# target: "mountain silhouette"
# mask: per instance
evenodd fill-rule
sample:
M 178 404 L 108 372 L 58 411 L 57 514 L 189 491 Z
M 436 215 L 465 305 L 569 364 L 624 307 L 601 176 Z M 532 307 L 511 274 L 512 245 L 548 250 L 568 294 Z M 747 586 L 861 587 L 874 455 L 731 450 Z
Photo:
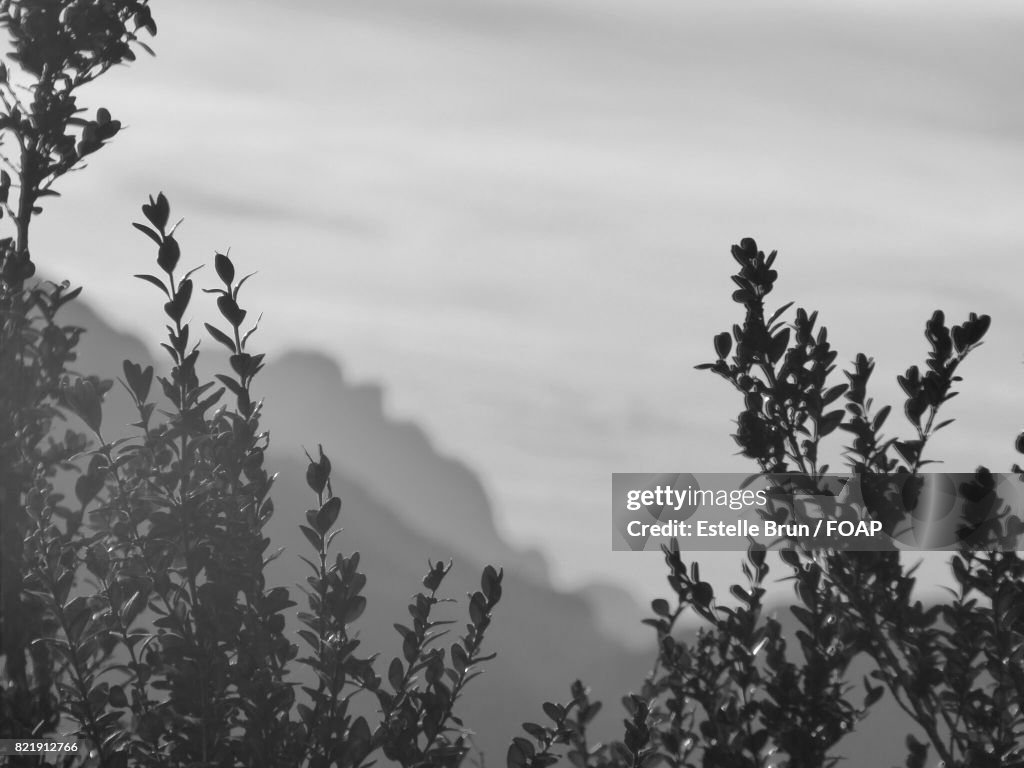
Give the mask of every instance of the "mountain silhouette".
M 373 383 L 355 383 L 347 381 L 339 364 L 315 351 L 287 351 L 278 356 L 268 356 L 266 367 L 254 384 L 255 395 L 266 401 L 262 422 L 271 434 L 271 456 L 298 457 L 322 443 L 333 462 L 414 530 L 457 559 L 469 555 L 479 562 L 499 564 L 522 578 L 550 588 L 549 569 L 543 555 L 535 550 L 524 551 L 510 546 L 496 530 L 491 503 L 479 478 L 464 462 L 441 454 L 421 427 L 387 414 L 383 387 Z M 79 300 L 63 309 L 64 323 L 87 328 L 79 347 L 79 373 L 95 373 L 107 378 L 119 376 L 124 358 L 153 364 L 150 353 L 138 338 L 109 326 L 85 301 Z M 595 613 L 599 631 L 639 649 L 647 641 L 649 632 L 639 624 L 640 608 L 625 589 L 608 583 L 589 587 L 580 593 Z M 116 429 L 137 419 L 128 397 L 118 385 L 109 393 L 104 422 Z M 226 357 L 216 344 L 206 343 L 200 358 L 200 370 L 210 373 L 227 368 Z M 623 610 L 627 610 L 632 620 L 624 621 Z
M 479 478 L 462 462 L 439 454 L 423 430 L 411 422 L 393 419 L 385 412 L 384 389 L 376 384 L 350 383 L 336 363 L 320 353 L 290 351 L 270 360 L 258 380 L 259 395 L 269 403 L 263 420 L 278 451 L 300 454 L 303 447 L 311 450 L 322 442 L 334 462 L 402 518 L 406 524 L 429 539 L 439 541 L 458 553 L 474 552 L 483 561 L 499 562 L 541 583 L 548 583 L 548 566 L 539 552 L 515 550 L 502 539 L 495 528 L 491 503 Z

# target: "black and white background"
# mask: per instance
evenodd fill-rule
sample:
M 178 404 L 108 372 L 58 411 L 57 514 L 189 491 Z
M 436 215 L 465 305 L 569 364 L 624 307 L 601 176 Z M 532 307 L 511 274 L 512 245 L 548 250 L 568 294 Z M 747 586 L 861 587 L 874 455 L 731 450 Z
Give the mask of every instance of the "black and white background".
M 746 235 L 779 252 L 777 299 L 819 310 L 843 364 L 861 350 L 877 358 L 877 398 L 899 403 L 895 374 L 924 358 L 923 323 L 937 307 L 957 322 L 973 310 L 993 315 L 988 341 L 966 365 L 963 393 L 948 409 L 958 420 L 929 446 L 948 471 L 1007 470 L 1021 418 L 1020 267 L 1024 194 L 1023 7 L 998 0 L 721 3 L 683 0 L 293 0 L 181 0 L 156 6 L 158 55 L 105 77 L 93 94 L 128 126 L 87 172 L 69 177 L 34 229 L 34 251 L 46 271 L 85 287 L 83 358 L 116 372 L 122 358 L 152 355 L 161 334 L 158 306 L 133 284 L 151 254 L 130 224 L 146 195 L 163 190 L 171 201 L 187 263 L 228 248 L 241 272 L 255 271 L 247 301 L 265 313 L 256 343 L 269 357 L 260 385 L 279 469 L 277 542 L 297 549 L 304 448 L 322 444 L 344 477 L 341 547 L 362 551 L 370 579 L 366 637 L 397 644 L 389 625 L 431 558 L 452 556 L 465 589 L 486 561 L 510 573 L 492 641 L 500 656 L 471 697 L 488 760 L 501 764 L 508 738 L 547 698 L 564 697 L 576 676 L 588 680 L 610 710 L 626 688 L 638 686 L 653 655 L 640 617 L 650 599 L 664 594 L 663 565 L 656 553 L 611 553 L 608 532 L 611 473 L 751 471 L 729 436 L 740 404 L 723 382 L 692 367 L 713 357 L 711 337 L 739 319 L 731 294 L 729 246 Z M 858 766 L 896 754 L 907 729 L 881 716 L 843 744 Z M 738 574 L 737 554 L 703 555 L 704 577 L 723 586 Z M 941 585 L 944 559 L 931 557 L 919 582 Z M 302 577 L 283 557 L 276 575 L 286 583 Z

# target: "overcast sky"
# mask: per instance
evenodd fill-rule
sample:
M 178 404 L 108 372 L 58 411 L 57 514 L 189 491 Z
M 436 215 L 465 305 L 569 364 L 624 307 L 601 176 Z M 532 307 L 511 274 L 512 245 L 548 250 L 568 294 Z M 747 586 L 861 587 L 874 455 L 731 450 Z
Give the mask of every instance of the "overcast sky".
M 662 570 L 657 555 L 609 552 L 611 472 L 748 470 L 728 435 L 740 403 L 720 380 L 692 369 L 712 356 L 711 337 L 740 318 L 731 294 L 729 246 L 746 235 L 780 251 L 778 299 L 820 309 L 844 364 L 861 350 L 878 359 L 878 397 L 897 401 L 894 375 L 924 358 L 923 321 L 939 306 L 955 321 L 976 310 L 994 316 L 990 340 L 966 367 L 963 394 L 948 409 L 959 421 L 933 444 L 950 469 L 1009 468 L 1016 431 L 1024 425 L 1020 293 L 1024 188 L 1023 11 L 1012 3 L 806 2 L 735 4 L 653 0 L 295 0 L 291 2 L 181 0 L 155 4 L 158 55 L 108 76 L 92 98 L 130 126 L 87 172 L 66 181 L 63 200 L 49 204 L 34 244 L 116 323 L 158 339 L 152 303 L 130 277 L 150 258 L 146 242 L 128 226 L 146 195 L 163 189 L 186 222 L 179 237 L 196 263 L 228 245 L 243 270 L 259 270 L 248 300 L 265 311 L 263 345 L 318 348 L 338 359 L 353 378 L 383 382 L 391 412 L 423 424 L 442 448 L 476 468 L 493 497 L 502 530 L 514 541 L 542 546 L 563 584 L 610 577 L 646 595 Z

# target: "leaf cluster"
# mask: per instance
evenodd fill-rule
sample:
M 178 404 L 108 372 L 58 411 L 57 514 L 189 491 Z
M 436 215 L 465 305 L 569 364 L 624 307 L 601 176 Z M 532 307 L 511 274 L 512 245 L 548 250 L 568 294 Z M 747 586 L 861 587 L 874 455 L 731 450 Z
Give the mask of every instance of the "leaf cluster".
M 376 753 L 403 765 L 458 765 L 469 751 L 468 730 L 454 710 L 459 696 L 493 654 L 483 653 L 484 639 L 501 594 L 502 572 L 487 566 L 479 590 L 469 595 L 466 629 L 445 648 L 438 644 L 454 621 L 436 616 L 439 605 L 452 601 L 438 594 L 452 564 L 432 563 L 408 609 L 412 625 L 397 624 L 403 655 L 392 659 L 384 679 L 375 672 L 376 653 L 364 657 L 352 628 L 367 607 L 358 553 L 331 555 L 342 503 L 331 489 L 331 463 L 321 448 L 316 458 L 308 456 L 307 483 L 318 499 L 299 528 L 314 551 L 305 587 L 306 609 L 298 614 L 304 657 L 288 631 L 286 612 L 297 605 L 286 587 L 267 585 L 263 570 L 276 556 L 262 530 L 273 513 L 273 477 L 264 466 L 269 437 L 258 424 L 262 408 L 250 389 L 264 361 L 248 347 L 254 327 L 246 328 L 235 265 L 225 253 L 213 259 L 221 286 L 212 289 L 223 325 L 206 324 L 210 337 L 228 348 L 230 370 L 205 381 L 199 368 L 200 348 L 187 317 L 194 301 L 193 269 L 182 272 L 168 201 L 161 193 L 142 207 L 147 222 L 135 226 L 154 242 L 158 271 L 137 276 L 162 292 L 169 371 L 165 376 L 125 359 L 121 383 L 136 407 L 134 435 L 107 440 L 103 420 L 103 397 L 111 383 L 68 375 L 59 360 L 49 414 L 73 413 L 89 431 L 54 455 L 73 474 L 76 507 L 53 489 L 58 468 L 36 461 L 23 502 L 29 524 L 22 538 L 20 600 L 38 620 L 25 642 L 42 661 L 24 675 L 25 691 L 45 685 L 48 717 L 32 726 L 41 735 L 70 720 L 74 733 L 91 744 L 97 765 L 368 766 Z M 362 693 L 376 701 L 381 717 L 375 727 L 351 709 L 352 698 Z M 290 678 L 303 666 L 313 675 L 313 685 L 299 685 Z
M 1021 691 L 1012 661 L 1021 648 L 1016 613 L 1007 614 L 1010 599 L 1015 599 L 1020 574 L 1017 553 L 994 551 L 1020 536 L 1020 522 L 995 509 L 994 481 L 983 467 L 957 491 L 971 502 L 952 542 L 960 552 L 952 560 L 953 574 L 963 589 L 954 602 L 926 607 L 913 597 L 915 567 L 904 566 L 899 551 L 857 552 L 842 549 L 811 551 L 794 541 L 780 554 L 792 566 L 798 604 L 791 608 L 803 627 L 802 643 L 829 636 L 814 620 L 814 612 L 825 609 L 842 629 L 837 640 L 843 656 L 866 655 L 875 667 L 864 681 L 867 707 L 877 701 L 886 689 L 923 732 L 926 742 L 909 735 L 906 766 L 923 766 L 931 750 L 948 766 L 1007 765 L 1024 749 L 1016 709 L 1002 706 Z M 828 467 L 818 465 L 819 441 L 838 429 L 852 437 L 844 452 L 849 470 L 857 476 L 862 493 L 857 518 L 882 520 L 884 534 L 895 537 L 908 509 L 914 509 L 925 482 L 919 471 L 933 461 L 923 458 L 930 438 L 953 421 L 939 419 L 941 407 L 956 395 L 960 366 L 983 342 L 991 318 L 973 313 L 962 323 L 948 327 L 943 311 L 935 311 L 923 329 L 929 349 L 923 368 L 912 364 L 897 380 L 905 396 L 903 412 L 913 434 L 906 437 L 888 437 L 881 432 L 893 408 L 887 405 L 877 408 L 867 392 L 875 361 L 858 353 L 842 384 L 831 384 L 835 356 L 823 327 L 814 332 L 819 315 L 798 308 L 790 325 L 782 319 L 791 302 L 766 317 L 765 299 L 774 288 L 776 252 L 766 256 L 750 238 L 731 250 L 741 269 L 734 279 L 741 287 L 732 297 L 745 307 L 745 322 L 714 338 L 717 361 L 699 366 L 721 375 L 741 393 L 744 403 L 735 437 L 742 450 L 764 473 L 792 472 L 791 482 L 820 494 L 831 493 L 820 482 Z M 982 589 L 983 600 L 969 600 L 966 593 Z M 846 408 L 828 408 L 845 394 Z

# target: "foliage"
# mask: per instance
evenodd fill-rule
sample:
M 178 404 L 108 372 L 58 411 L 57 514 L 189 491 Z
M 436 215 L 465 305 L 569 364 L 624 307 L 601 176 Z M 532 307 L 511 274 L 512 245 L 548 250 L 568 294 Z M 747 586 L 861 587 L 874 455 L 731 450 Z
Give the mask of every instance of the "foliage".
M 238 278 L 227 254 L 214 255 L 217 286 L 203 289 L 214 296 L 221 323 L 204 325 L 209 337 L 227 348 L 229 369 L 204 380 L 197 334 L 187 319 L 196 297 L 195 268 L 185 272 L 167 198 L 161 193 L 142 207 L 146 222 L 134 224 L 156 247 L 156 271 L 137 275 L 162 293 L 169 372 L 165 375 L 126 359 L 120 381 L 138 411 L 133 435 L 112 437 L 103 425 L 103 398 L 114 382 L 75 375 L 71 368 L 82 329 L 59 325 L 58 311 L 81 290 L 31 281 L 36 269 L 28 248 L 29 225 L 58 180 L 119 132 L 120 124 L 101 108 L 93 121 L 78 117 L 77 89 L 132 57 L 138 31 L 157 31 L 145 0 L 96 3 L 50 0 L 0 3 L 0 19 L 12 37 L 17 74 L 0 71 L 1 128 L 19 152 L 5 157 L 0 199 L 16 233 L 1 241 L 0 468 L 3 579 L 0 738 L 76 735 L 91 745 L 91 753 L 64 761 L 102 766 L 366 766 L 379 754 L 404 766 L 457 766 L 468 752 L 467 731 L 454 709 L 458 698 L 490 656 L 482 650 L 493 611 L 501 597 L 502 572 L 488 565 L 469 601 L 465 631 L 443 648 L 440 642 L 454 621 L 438 615 L 443 583 L 452 566 L 432 562 L 408 608 L 412 626 L 396 624 L 403 650 L 379 677 L 376 652 L 365 656 L 354 627 L 366 607 L 358 554 L 333 554 L 342 502 L 331 490 L 331 463 L 321 448 L 308 464 L 307 483 L 317 499 L 300 528 L 313 551 L 295 641 L 285 615 L 296 603 L 287 587 L 267 585 L 263 572 L 273 557 L 262 530 L 273 512 L 273 475 L 264 467 L 269 435 L 259 427 L 262 406 L 251 390 L 265 357 L 253 351 L 239 292 L 250 276 Z M 358 695 L 378 704 L 381 719 L 373 726 L 359 711 Z M 86 428 L 55 439 L 56 425 L 72 414 Z M 43 764 L 42 758 L 22 756 L 11 764 Z M 292 680 L 304 668 L 307 686 Z
M 844 643 L 846 652 L 868 654 L 875 668 L 871 676 L 881 682 L 927 737 L 927 746 L 909 735 L 907 766 L 924 765 L 928 744 L 947 767 L 1005 765 L 1022 757 L 1021 713 L 1005 705 L 1024 694 L 1013 661 L 1020 656 L 1023 625 L 1010 601 L 1020 597 L 1020 560 L 1016 552 L 995 552 L 995 541 L 1014 539 L 1020 532 L 1014 521 L 994 517 L 984 531 L 961 531 L 958 554 L 952 560 L 953 575 L 962 590 L 951 603 L 926 608 L 912 597 L 914 568 L 904 568 L 898 552 L 802 551 L 793 559 L 798 599 L 808 611 L 823 603 L 849 622 L 850 631 Z M 824 327 L 814 334 L 816 314 L 798 308 L 792 330 L 777 321 L 781 310 L 766 321 L 764 300 L 775 286 L 774 253 L 766 257 L 749 238 L 732 250 L 740 267 L 734 299 L 746 308 L 745 325 L 715 339 L 719 360 L 708 366 L 743 392 L 745 409 L 738 418 L 737 443 L 766 472 L 794 471 L 813 484 L 827 471 L 817 466 L 819 439 L 840 428 L 854 438 L 846 450 L 848 468 L 861 476 L 866 511 L 884 523 L 883 532 L 892 536 L 907 489 L 919 489 L 919 470 L 931 461 L 923 459 L 929 439 L 952 420 L 936 422 L 942 405 L 956 395 L 957 371 L 967 356 L 981 344 L 991 318 L 972 313 L 965 322 L 948 328 L 943 312 L 937 310 L 924 326 L 930 349 L 923 374 L 915 364 L 897 379 L 905 394 L 904 413 L 913 433 L 906 439 L 884 437 L 881 430 L 891 410 L 887 405 L 875 411 L 866 391 L 875 363 L 863 354 L 858 354 L 844 384 L 828 388 L 826 379 L 834 359 Z M 986 504 L 995 486 L 990 472 L 981 467 L 961 493 L 976 503 L 969 512 L 979 521 L 992 518 Z M 825 410 L 841 395 L 846 395 L 846 409 Z M 801 623 L 808 625 L 798 606 L 793 609 Z M 967 598 L 972 591 L 980 592 L 982 602 Z M 731 340 L 737 342 L 734 354 L 727 360 Z
M 35 281 L 29 227 L 58 182 L 118 134 L 122 125 L 101 107 L 88 119 L 78 101 L 80 89 L 133 56 L 157 30 L 146 0 L 0 0 L 0 21 L 11 35 L 13 68 L 0 67 L 1 210 L 14 232 L 0 241 L 0 650 L 0 737 L 48 736 L 67 730 L 90 743 L 92 754 L 65 761 L 106 766 L 367 766 L 380 757 L 404 766 L 457 766 L 468 752 L 466 727 L 454 711 L 458 698 L 488 659 L 483 643 L 502 590 L 502 572 L 488 565 L 469 601 L 465 631 L 443 648 L 452 620 L 439 615 L 451 563 L 433 562 L 408 607 L 412 625 L 395 624 L 402 650 L 379 676 L 376 653 L 363 649 L 355 628 L 366 607 L 359 554 L 333 554 L 342 505 L 331 486 L 331 463 L 321 448 L 308 458 L 306 481 L 315 499 L 299 527 L 311 549 L 295 638 L 285 617 L 297 604 L 288 588 L 266 584 L 265 568 L 274 557 L 263 529 L 274 510 L 262 409 L 252 390 L 265 356 L 253 350 L 235 264 L 226 254 L 214 255 L 215 286 L 207 288 L 222 319 L 205 333 L 228 351 L 228 368 L 208 378 L 201 375 L 198 336 L 188 319 L 197 292 L 194 269 L 181 270 L 182 253 L 164 194 L 149 198 L 137 227 L 156 247 L 156 270 L 137 276 L 162 293 L 168 373 L 126 359 L 120 381 L 139 414 L 131 436 L 110 435 L 103 425 L 103 401 L 114 382 L 74 374 L 80 328 L 60 325 L 59 312 L 81 289 Z M 601 706 L 578 680 L 565 703 L 544 703 L 545 724 L 526 722 L 507 753 L 508 768 L 544 768 L 564 757 L 579 768 L 832 766 L 842 739 L 887 692 L 921 730 L 907 736 L 906 768 L 922 768 L 933 754 L 947 768 L 1015 765 L 1024 761 L 1024 564 L 1016 552 L 994 552 L 993 542 L 1019 536 L 1020 526 L 992 506 L 995 478 L 982 467 L 960 491 L 972 502 L 951 568 L 959 588 L 947 603 L 926 607 L 912 598 L 915 577 L 896 552 L 811 551 L 794 539 L 779 555 L 795 588 L 796 649 L 764 607 L 768 552 L 752 545 L 728 604 L 673 545 L 664 552 L 672 598 L 652 601 L 657 660 L 638 692 L 626 695 L 623 738 L 597 742 L 590 731 Z M 739 267 L 733 299 L 744 307 L 744 323 L 714 337 L 715 361 L 701 366 L 721 376 L 743 396 L 734 439 L 762 473 L 790 473 L 793 482 L 825 494 L 819 446 L 828 435 L 846 432 L 848 468 L 864 479 L 866 509 L 892 534 L 903 493 L 918 491 L 928 441 L 951 422 L 937 420 L 959 381 L 958 368 L 985 337 L 990 318 L 976 315 L 950 328 L 939 311 L 925 325 L 929 359 L 899 377 L 910 434 L 903 439 L 882 434 L 892 407 L 877 408 L 867 393 L 875 362 L 857 354 L 843 384 L 832 383 L 837 356 L 816 313 L 787 304 L 769 314 L 765 301 L 776 285 L 775 259 L 746 238 L 732 250 Z M 682 638 L 679 619 L 690 611 L 704 623 L 693 641 Z M 870 660 L 872 672 L 855 686 L 846 671 L 858 656 Z M 58 436 L 58 425 L 72 415 L 81 425 Z M 380 718 L 371 726 L 361 700 L 377 708 Z M 11 764 L 42 764 L 26 756 Z
M 501 596 L 501 574 L 488 567 L 470 601 L 468 631 L 445 651 L 436 645 L 449 621 L 434 617 L 440 587 L 451 566 L 432 564 L 409 608 L 414 627 L 396 626 L 403 639 L 402 657 L 391 659 L 386 683 L 375 673 L 374 656 L 364 657 L 352 628 L 367 606 L 358 554 L 330 556 L 342 502 L 331 490 L 331 464 L 323 451 L 309 461 L 306 481 L 318 500 L 299 527 L 314 551 L 299 636 L 307 648 L 305 657 L 288 637 L 284 612 L 295 604 L 284 586 L 267 587 L 263 575 L 270 540 L 260 532 L 274 510 L 269 494 L 273 480 L 263 466 L 269 436 L 258 428 L 262 405 L 253 401 L 250 385 L 262 366 L 263 354 L 252 354 L 238 293 L 249 276 L 236 280 L 233 261 L 222 253 L 214 258 L 221 286 L 212 289 L 224 326 L 207 325 L 208 334 L 228 348 L 231 371 L 201 383 L 197 370 L 198 344 L 190 347 L 191 329 L 183 320 L 193 296 L 191 270 L 178 278 L 180 251 L 169 223 L 169 206 L 162 194 L 142 208 L 149 223 L 135 225 L 157 244 L 157 263 L 164 275 L 138 275 L 163 293 L 169 326 L 166 350 L 173 364 L 169 377 L 125 361 L 123 382 L 138 410 L 138 438 L 104 439 L 99 396 L 88 381 L 66 387 L 67 406 L 87 424 L 96 441 L 78 500 L 93 522 L 88 536 L 70 541 L 51 533 L 49 510 L 40 510 L 40 528 L 28 536 L 30 591 L 45 614 L 56 616 L 61 631 L 43 641 L 65 663 L 72 683 L 63 689 L 63 707 L 99 752 L 100 765 L 130 760 L 133 765 L 362 766 L 378 751 L 403 765 L 452 765 L 469 751 L 453 706 L 466 683 L 475 675 L 491 613 Z M 71 594 L 75 571 L 66 565 L 68 552 L 81 557 L 99 587 L 90 596 Z M 359 691 L 372 695 L 381 706 L 381 721 L 375 729 L 349 705 Z M 292 663 L 311 669 L 314 685 L 297 689 L 288 679 Z M 155 379 L 171 409 L 155 424 L 156 402 L 149 397 Z M 219 405 L 227 394 L 234 403 Z
M 812 631 L 799 633 L 802 658 L 798 664 L 789 660 L 780 621 L 762 616 L 763 581 L 769 571 L 764 547 L 752 546 L 742 567 L 749 585 L 733 585 L 731 592 L 740 601 L 736 608 L 717 604 L 711 584 L 701 581 L 699 564 L 684 565 L 677 544 L 664 552 L 676 605 L 660 598 L 652 602 L 653 618 L 644 621 L 656 629 L 659 649 L 656 665 L 638 693 L 623 698 L 628 717 L 623 740 L 588 747 L 587 728 L 593 707 L 581 683 L 576 682 L 570 704 L 544 706 L 555 727 L 524 724 L 524 729 L 539 741 L 537 749 L 527 739 L 517 738 L 508 752 L 508 768 L 538 768 L 555 762 L 553 746 L 569 743 L 568 759 L 579 768 L 589 767 L 670 765 L 674 768 L 701 765 L 742 768 L 771 765 L 780 754 L 789 757 L 794 765 L 836 765 L 827 753 L 866 711 L 874 695 L 870 692 L 860 708 L 851 703 L 841 677 L 850 656 L 833 652 L 839 629 L 835 616 L 820 610 L 805 612 Z M 673 634 L 678 620 L 688 608 L 708 623 L 690 643 Z M 576 710 L 578 717 L 562 716 Z
M 768 570 L 764 550 L 752 545 L 743 568 L 749 584 L 731 587 L 739 606 L 720 605 L 694 562 L 686 569 L 676 545 L 664 549 L 676 606 L 661 598 L 651 603 L 660 647 L 657 664 L 638 695 L 626 697 L 626 733 L 623 740 L 585 749 L 586 717 L 555 719 L 563 710 L 544 705 L 555 727 L 523 726 L 538 744 L 517 737 L 508 754 L 508 768 L 551 764 L 556 744 L 569 744 L 568 758 L 577 766 L 819 766 L 836 764 L 838 743 L 887 691 L 925 736 L 907 734 L 906 768 L 923 768 L 932 750 L 946 768 L 1019 765 L 1024 759 L 1024 675 L 1020 672 L 1024 651 L 1024 563 L 1016 551 L 997 551 L 996 542 L 1019 541 L 1020 521 L 995 508 L 995 479 L 983 466 L 959 491 L 969 502 L 950 567 L 959 589 L 947 603 L 926 607 L 912 597 L 915 567 L 904 567 L 898 551 L 813 550 L 791 539 L 778 555 L 791 570 L 797 600 L 792 607 L 802 659 L 789 661 L 778 621 L 761 618 L 762 581 Z M 864 513 L 884 522 L 884 534 L 893 535 L 904 503 L 920 491 L 927 441 L 952 420 L 936 422 L 942 405 L 954 396 L 960 364 L 981 344 L 991 319 L 972 313 L 964 323 L 949 328 L 940 310 L 924 326 L 930 349 L 924 373 L 914 365 L 897 378 L 905 394 L 904 413 L 913 433 L 908 438 L 885 437 L 881 431 L 892 407 L 876 408 L 866 391 L 875 362 L 859 353 L 841 385 L 830 382 L 836 356 L 816 313 L 798 307 L 791 322 L 782 319 L 792 302 L 767 315 L 765 300 L 776 284 L 775 251 L 766 256 L 750 238 L 731 249 L 739 268 L 733 300 L 745 307 L 744 323 L 713 337 L 717 361 L 697 366 L 725 378 L 744 398 L 733 439 L 763 474 L 789 473 L 790 483 L 823 496 L 833 492 L 821 482 L 829 467 L 818 463 L 820 440 L 841 429 L 853 438 L 845 453 L 849 470 L 861 476 Z M 856 705 L 845 671 L 856 656 L 867 656 L 873 669 L 863 680 L 864 696 Z M 706 624 L 691 645 L 672 635 L 672 629 L 685 609 L 696 613 Z M 569 708 L 580 709 L 582 686 L 577 682 Z M 845 396 L 845 409 L 833 405 Z
M 80 329 L 58 323 L 58 310 L 80 293 L 66 284 L 27 284 L 36 272 L 29 251 L 30 224 L 44 197 L 57 195 L 54 183 L 67 173 L 82 167 L 84 160 L 120 131 L 120 123 L 101 107 L 92 119 L 83 118 L 77 99 L 80 89 L 111 67 L 134 58 L 133 45 L 143 46 L 136 33 L 141 28 L 153 35 L 155 27 L 144 2 L 74 3 L 0 1 L 0 21 L 10 34 L 13 70 L 0 63 L 0 135 L 5 143 L 0 148 L 0 218 L 6 215 L 14 234 L 0 239 L 0 465 L 4 471 L 0 484 L 0 613 L 4 618 L 0 638 L 9 683 L 0 694 L 0 737 L 26 733 L 41 724 L 52 728 L 58 715 L 53 694 L 53 662 L 46 648 L 30 642 L 53 629 L 50 617 L 33 612 L 23 602 L 23 540 L 34 522 L 28 515 L 45 503 L 56 470 L 84 447 L 84 436 L 69 429 L 61 441 L 49 440 L 56 422 L 62 420 L 60 383 L 74 359 Z M 99 395 L 109 385 L 94 379 L 88 383 Z

